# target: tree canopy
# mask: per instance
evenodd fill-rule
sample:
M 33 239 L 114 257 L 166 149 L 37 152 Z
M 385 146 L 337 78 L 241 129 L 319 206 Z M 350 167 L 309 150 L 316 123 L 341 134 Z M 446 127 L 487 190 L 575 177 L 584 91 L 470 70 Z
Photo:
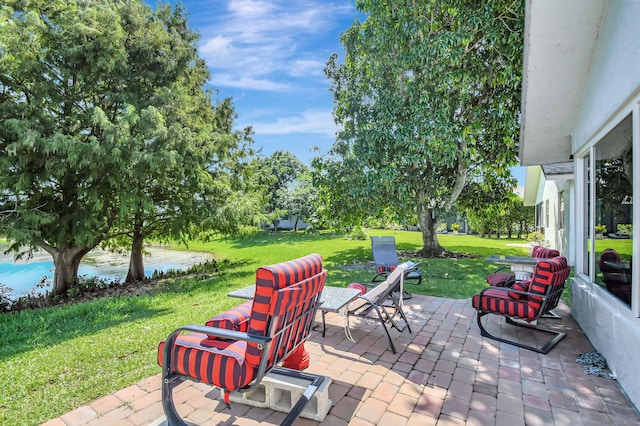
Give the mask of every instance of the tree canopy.
M 204 84 L 209 80 L 209 72 L 197 53 L 198 35 L 189 28 L 185 10 L 163 4 L 154 10 L 138 0 L 109 1 L 105 0 L 33 0 L 5 2 L 0 14 L 0 165 L 7 172 L 0 175 L 0 230 L 13 242 L 12 249 L 29 251 L 39 247 L 51 254 L 55 263 L 54 292 L 61 294 L 74 284 L 81 258 L 99 244 L 116 235 L 142 233 L 142 237 L 160 229 L 179 235 L 201 220 L 206 201 L 228 196 L 231 177 L 221 177 L 231 150 L 242 149 L 238 137 L 228 130 L 230 104 L 220 105 L 218 113 Z
M 391 210 L 399 219 L 412 224 L 417 222 L 423 234 L 423 255 L 436 255 L 443 251 L 437 240 L 436 225 L 438 214 L 451 208 L 470 179 L 490 175 L 497 179 L 510 177 L 510 167 L 516 164 L 522 55 L 524 2 L 518 1 L 471 2 L 460 0 L 441 0 L 380 2 L 369 0 L 359 0 L 356 7 L 368 17 L 362 22 L 357 21 L 340 37 L 346 53 L 342 63 L 334 53 L 324 70 L 332 83 L 335 121 L 341 127 L 329 158 L 315 158 L 316 177 L 322 184 L 323 204 L 330 215 L 349 223 Z
M 294 196 L 293 191 L 298 183 L 298 179 L 306 172 L 307 168 L 299 159 L 289 152 L 281 150 L 277 150 L 271 156 L 257 159 L 257 174 L 266 194 L 265 208 L 265 217 L 270 221 L 274 228 L 277 232 L 279 220 L 283 217 L 292 214 L 300 214 L 305 212 L 302 207 L 296 208 L 292 205 Z M 301 191 L 297 196 L 301 196 Z

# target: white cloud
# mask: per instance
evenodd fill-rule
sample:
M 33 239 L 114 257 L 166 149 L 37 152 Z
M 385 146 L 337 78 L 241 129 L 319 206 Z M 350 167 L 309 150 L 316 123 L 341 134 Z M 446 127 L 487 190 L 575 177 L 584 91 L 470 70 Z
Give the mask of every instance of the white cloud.
M 216 86 L 219 87 L 229 87 L 242 89 L 257 90 L 273 91 L 288 90 L 291 86 L 285 82 L 280 82 L 268 79 L 264 79 L 234 74 L 216 74 L 213 79 Z
M 280 117 L 276 121 L 259 123 L 254 123 L 254 130 L 256 134 L 283 134 L 306 133 L 323 134 L 333 136 L 338 129 L 333 119 L 332 112 L 325 110 L 308 110 L 302 112 L 301 115 L 294 116 Z
M 200 53 L 213 71 L 213 85 L 217 87 L 228 86 L 238 88 L 266 90 L 281 90 L 291 88 L 292 84 L 286 80 L 321 75 L 331 51 L 323 50 L 322 45 L 308 45 L 313 37 L 334 27 L 337 16 L 354 15 L 354 5 L 343 1 L 330 2 L 323 0 L 301 0 L 297 1 L 277 0 L 268 1 L 256 0 L 228 0 L 226 4 L 226 13 L 207 16 L 209 26 L 199 29 L 203 35 L 200 46 Z M 235 79 L 218 79 L 224 75 L 238 75 Z

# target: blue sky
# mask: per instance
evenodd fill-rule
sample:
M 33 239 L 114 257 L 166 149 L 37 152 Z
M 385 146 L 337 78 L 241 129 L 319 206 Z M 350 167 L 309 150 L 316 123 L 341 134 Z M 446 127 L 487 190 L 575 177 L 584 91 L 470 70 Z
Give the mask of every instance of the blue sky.
M 343 50 L 339 37 L 360 15 L 355 8 L 355 0 L 182 0 L 189 13 L 189 25 L 201 34 L 199 53 L 206 61 L 212 73 L 211 86 L 218 90 L 218 99 L 231 97 L 238 116 L 237 127 L 253 126 L 255 148 L 261 148 L 264 155 L 269 155 L 279 149 L 289 151 L 305 163 L 309 163 L 312 157 L 328 152 L 335 138 L 336 126 L 332 118 L 333 98 L 329 90 L 330 84 L 323 71 L 330 55 L 335 52 L 343 59 Z M 520 182 L 524 182 L 524 170 L 519 168 L 513 172 Z M 312 151 L 313 147 L 318 147 L 320 151 Z
M 261 148 L 264 155 L 269 155 L 279 149 L 287 150 L 306 163 L 313 157 L 327 152 L 335 138 L 336 127 L 332 118 L 333 98 L 329 90 L 330 84 L 323 71 L 331 54 L 335 52 L 342 56 L 342 47 L 338 36 L 352 24 L 357 14 L 354 0 L 182 0 L 190 15 L 189 24 L 201 34 L 199 53 L 206 61 L 212 73 L 211 86 L 218 90 L 218 98 L 231 97 L 238 116 L 237 127 L 253 126 L 255 146 Z M 311 152 L 313 146 L 320 147 L 320 152 Z

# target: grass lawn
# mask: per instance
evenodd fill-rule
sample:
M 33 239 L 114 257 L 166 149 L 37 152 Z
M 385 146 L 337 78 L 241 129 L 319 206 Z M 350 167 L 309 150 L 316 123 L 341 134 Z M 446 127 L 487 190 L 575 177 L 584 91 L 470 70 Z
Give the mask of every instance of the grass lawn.
M 239 300 L 226 297 L 228 291 L 254 283 L 255 271 L 260 266 L 287 260 L 314 252 L 322 254 L 329 273 L 326 285 L 345 286 L 354 281 L 369 281 L 374 274 L 369 240 L 348 240 L 340 236 L 284 232 L 276 234 L 260 233 L 252 237 L 235 239 L 223 238 L 206 243 L 192 243 L 188 250 L 210 252 L 221 262 L 219 272 L 194 274 L 188 278 L 167 279 L 154 290 L 137 296 L 107 298 L 66 306 L 0 315 L 0 334 L 2 338 L 0 349 L 0 425 L 37 425 L 160 372 L 156 359 L 156 345 L 178 326 L 193 323 L 203 323 L 214 314 L 238 304 Z M 485 257 L 493 254 L 528 255 L 527 248 L 507 244 L 523 244 L 522 240 L 484 239 L 474 236 L 439 235 L 439 241 L 448 250 L 464 255 L 453 259 L 411 259 L 422 262 L 420 269 L 424 279 L 420 286 L 409 285 L 407 289 L 414 293 L 451 298 L 468 298 L 486 286 L 485 277 L 497 267 L 485 261 Z M 413 232 L 373 230 L 372 235 L 395 235 L 400 252 L 421 249 L 421 234 Z

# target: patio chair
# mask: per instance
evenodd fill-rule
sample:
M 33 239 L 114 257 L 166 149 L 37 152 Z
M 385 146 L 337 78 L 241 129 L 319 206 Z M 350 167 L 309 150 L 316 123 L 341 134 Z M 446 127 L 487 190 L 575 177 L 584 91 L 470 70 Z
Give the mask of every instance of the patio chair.
M 348 286 L 361 289 L 361 294 L 346 306 L 345 333 L 348 339 L 354 342 L 350 329 L 350 317 L 356 317 L 374 321 L 381 324 L 387 336 L 391 350 L 395 355 L 396 351 L 388 327 L 394 328 L 400 332 L 406 329 L 411 333 L 411 329 L 402 307 L 403 284 L 407 274 L 416 268 L 417 264 L 410 262 L 406 262 L 399 265 L 389 274 L 385 280 L 376 285 L 353 283 Z M 396 321 L 396 316 L 403 320 L 405 325 L 401 327 Z
M 388 274 L 392 272 L 400 263 L 397 253 L 395 237 L 391 236 L 371 236 L 371 244 L 374 261 L 376 264 L 376 274 L 371 282 L 379 282 L 387 278 Z M 405 273 L 404 281 L 412 281 L 412 284 L 419 285 L 422 281 L 422 276 L 416 268 Z
M 504 266 L 499 268 L 494 273 L 487 275 L 486 282 L 492 286 L 503 287 L 509 287 L 516 282 L 515 274 L 511 272 L 499 272 L 505 269 L 509 268 L 509 266 Z M 560 255 L 559 251 L 554 249 L 550 249 L 537 245 L 532 248 L 530 256 L 534 258 L 552 258 Z
M 603 275 L 603 280 L 609 292 L 621 300 L 628 305 L 630 305 L 631 297 L 631 277 L 630 270 L 623 265 L 619 254 L 615 249 L 607 248 L 602 253 L 599 260 L 599 268 Z
M 216 386 L 223 390 L 225 402 L 229 407 L 230 391 L 246 392 L 255 388 L 270 371 L 310 383 L 303 395 L 289 413 L 282 424 L 292 425 L 322 382 L 322 377 L 276 366 L 280 362 L 299 352 L 309 335 L 319 303 L 327 273 L 323 268 L 321 255 L 313 254 L 291 261 L 259 268 L 256 274 L 256 286 L 254 298 L 229 311 L 217 315 L 208 321 L 206 326 L 190 325 L 181 327 L 171 333 L 167 339 L 158 345 L 158 362 L 162 367 L 162 403 L 169 425 L 185 425 L 176 410 L 173 399 L 173 388 L 185 379 L 195 380 Z
M 561 339 L 565 337 L 566 333 L 545 329 L 536 326 L 537 320 L 555 308 L 559 302 L 566 281 L 570 273 L 570 268 L 565 257 L 560 256 L 538 262 L 530 280 L 515 283 L 511 288 L 494 286 L 486 288 L 472 298 L 472 305 L 477 311 L 477 322 L 483 336 L 499 341 L 544 354 L 548 353 Z M 552 338 L 541 346 L 534 346 L 490 334 L 482 323 L 481 318 L 490 314 L 503 316 L 508 324 L 552 334 Z

